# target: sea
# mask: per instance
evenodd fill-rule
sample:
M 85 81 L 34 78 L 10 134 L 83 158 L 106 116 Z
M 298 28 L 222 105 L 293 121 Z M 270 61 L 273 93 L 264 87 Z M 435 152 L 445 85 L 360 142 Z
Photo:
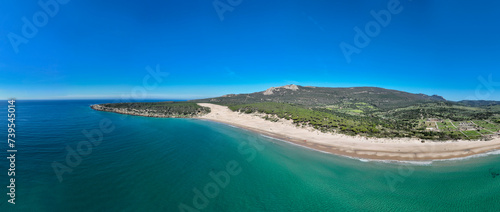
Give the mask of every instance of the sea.
M 117 101 L 111 100 L 21 100 L 15 101 L 15 147 L 8 147 L 8 101 L 3 99 L 0 103 L 0 118 L 3 123 L 0 129 L 0 211 L 45 211 L 49 212 L 70 211 L 287 211 L 500 211 L 500 155 L 494 153 L 462 159 L 420 162 L 371 161 L 334 155 L 316 151 L 223 124 L 204 120 L 188 119 L 139 117 L 92 110 L 89 105 Z M 15 176 L 8 176 L 13 164 Z M 7 150 L 18 150 L 14 154 Z

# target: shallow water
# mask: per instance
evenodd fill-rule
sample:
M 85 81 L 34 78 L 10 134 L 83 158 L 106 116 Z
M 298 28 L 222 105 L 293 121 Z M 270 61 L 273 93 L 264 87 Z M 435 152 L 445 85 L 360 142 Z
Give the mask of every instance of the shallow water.
M 463 160 L 440 161 L 429 164 L 406 164 L 363 161 L 317 152 L 226 125 L 207 121 L 191 119 L 165 119 L 130 116 L 91 110 L 88 105 L 113 101 L 109 100 L 86 100 L 82 101 L 17 101 L 16 124 L 17 147 L 16 162 L 16 205 L 7 204 L 8 165 L 5 140 L 0 146 L 0 151 L 4 158 L 0 162 L 0 181 L 4 186 L 0 206 L 0 211 L 330 211 L 500 211 L 500 176 L 495 176 L 500 170 L 500 155 L 491 155 Z M 78 144 L 87 144 L 88 139 L 81 131 L 100 130 L 100 123 L 110 123 L 111 130 L 102 134 L 103 141 L 91 143 L 91 149 L 81 148 L 81 152 L 85 152 L 78 165 L 68 163 L 65 158 L 71 150 L 78 150 Z M 59 180 L 52 166 L 55 161 L 72 170 L 63 174 Z M 0 137 L 6 138 L 6 123 L 0 130 Z M 7 120 L 6 110 L 0 110 L 0 116 Z M 6 108 L 6 101 L 0 103 L 0 107 Z

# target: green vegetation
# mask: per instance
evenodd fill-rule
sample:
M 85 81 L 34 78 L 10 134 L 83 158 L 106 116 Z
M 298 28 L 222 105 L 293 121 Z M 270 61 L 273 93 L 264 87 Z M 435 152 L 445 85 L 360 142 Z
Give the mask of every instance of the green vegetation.
M 229 105 L 246 104 L 264 102 L 274 102 L 295 104 L 305 106 L 318 107 L 337 106 L 363 110 L 363 111 L 392 109 L 406 107 L 421 103 L 445 102 L 446 100 L 439 96 L 429 96 L 422 94 L 414 94 L 405 92 L 374 87 L 331 88 L 327 87 L 316 87 L 288 85 L 296 87 L 293 89 L 283 87 L 271 88 L 264 92 L 259 92 L 248 94 L 232 94 L 221 97 L 196 100 L 191 102 L 203 102 L 214 103 L 224 105 Z
M 473 122 L 478 125 L 480 127 L 486 130 L 496 132 L 496 131 L 500 131 L 500 126 L 496 124 L 492 123 L 488 121 L 482 120 L 478 120 Z M 498 123 L 500 122 L 495 122 Z
M 131 103 L 116 103 L 102 104 L 102 106 L 109 110 L 114 109 L 123 110 L 131 113 L 129 114 L 136 113 L 139 115 L 144 115 L 145 113 L 162 116 L 181 117 L 192 117 L 198 115 L 205 114 L 210 112 L 210 108 L 206 107 L 202 107 L 195 103 L 189 102 L 170 102 L 153 102 Z
M 487 107 L 496 106 L 500 106 L 500 101 L 496 101 L 478 100 L 465 100 L 457 102 L 458 104 L 471 107 Z
M 231 110 L 247 113 L 258 112 L 268 114 L 264 117 L 272 122 L 282 118 L 291 120 L 299 126 L 310 126 L 325 132 L 336 132 L 351 135 L 359 135 L 379 137 L 410 137 L 435 140 L 478 139 L 486 138 L 499 132 L 500 128 L 500 102 L 492 101 L 472 101 L 450 102 L 439 96 L 430 96 L 372 87 L 341 88 L 307 87 L 290 85 L 282 87 L 272 88 L 265 91 L 248 94 L 231 95 L 215 98 L 196 100 L 191 102 L 206 102 L 229 106 Z
M 420 119 L 433 118 L 450 119 L 460 121 L 465 120 L 486 119 L 494 114 L 486 109 L 453 105 L 453 103 L 447 102 L 445 103 L 441 102 L 439 103 L 417 104 L 418 105 L 393 110 L 388 113 L 389 116 L 399 118 Z
M 482 136 L 479 132 L 475 131 L 463 131 L 464 134 L 467 135 L 468 138 L 473 139 L 478 139 Z
M 332 105 L 328 105 L 323 107 L 325 108 L 334 111 L 336 111 L 348 114 L 357 115 L 362 114 L 366 112 L 373 112 L 378 110 L 373 106 L 367 103 L 362 102 L 350 103 L 345 102 L 347 103 L 343 103 Z
M 293 120 L 293 122 L 299 126 L 305 125 L 309 125 L 321 131 L 334 131 L 338 130 L 344 133 L 353 135 L 359 133 L 369 135 L 373 135 L 377 134 L 381 131 L 375 127 L 375 125 L 363 120 L 358 120 L 351 118 L 347 118 L 347 115 L 338 116 L 338 114 L 334 114 L 322 111 L 313 110 L 285 103 L 267 102 L 269 103 L 258 103 L 239 105 L 233 105 L 228 108 L 234 111 L 238 111 L 246 113 L 252 113 L 257 112 L 275 116 L 289 120 Z
M 371 116 L 352 115 L 348 114 L 343 111 L 336 111 L 329 108 L 309 108 L 298 105 L 284 103 L 269 102 L 265 103 L 255 103 L 229 106 L 230 110 L 246 113 L 253 113 L 255 112 L 267 114 L 265 118 L 272 121 L 276 121 L 280 118 L 291 120 L 298 126 L 310 126 L 324 132 L 337 132 L 349 135 L 362 135 L 372 137 L 413 137 L 425 139 L 443 140 L 460 139 L 480 139 L 484 135 L 489 135 L 498 130 L 500 126 L 479 120 L 473 122 L 469 121 L 462 122 L 447 120 L 432 121 L 405 119 L 388 119 L 381 116 L 369 115 Z M 477 122 L 479 126 L 473 124 Z M 462 132 L 461 128 L 465 129 Z

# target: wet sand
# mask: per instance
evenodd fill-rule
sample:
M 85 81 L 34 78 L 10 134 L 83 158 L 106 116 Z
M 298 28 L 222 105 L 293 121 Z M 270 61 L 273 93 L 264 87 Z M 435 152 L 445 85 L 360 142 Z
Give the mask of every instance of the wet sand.
M 211 112 L 198 118 L 223 123 L 255 132 L 275 138 L 291 142 L 298 145 L 325 152 L 352 157 L 383 160 L 416 161 L 425 161 L 443 159 L 459 158 L 488 152 L 496 150 L 500 150 L 500 137 L 489 141 L 468 141 L 464 140 L 456 141 L 440 141 L 436 142 L 430 141 L 421 142 L 421 139 L 412 139 L 408 138 L 400 139 L 378 138 L 370 138 L 359 136 L 350 136 L 339 134 L 323 133 L 310 127 L 298 127 L 293 124 L 291 120 L 286 120 L 282 119 L 276 122 L 269 121 L 262 118 L 263 114 L 247 114 L 234 112 L 224 106 L 206 103 L 199 103 L 199 105 L 211 108 Z

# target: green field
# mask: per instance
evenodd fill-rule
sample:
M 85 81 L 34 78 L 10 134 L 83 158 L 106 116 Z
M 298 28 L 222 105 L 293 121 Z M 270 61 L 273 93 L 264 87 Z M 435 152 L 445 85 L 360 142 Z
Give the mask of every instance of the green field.
M 433 132 L 434 131 L 442 132 L 449 136 L 454 138 L 459 137 L 465 137 L 464 134 L 470 139 L 478 139 L 486 135 L 490 135 L 494 134 L 500 130 L 500 125 L 483 120 L 465 121 L 454 121 L 448 120 L 432 121 L 428 121 L 422 120 L 421 125 L 428 129 L 428 130 L 432 128 Z M 459 128 L 463 129 L 468 127 L 468 130 L 464 130 L 461 132 Z M 460 122 L 465 124 L 468 126 L 461 125 L 460 126 Z M 439 129 L 435 129 L 436 123 Z M 473 128 L 473 130 L 470 129 Z
M 476 131 L 461 131 L 471 139 L 476 139 L 481 137 L 482 135 Z
M 496 124 L 493 124 L 489 122 L 482 120 L 478 120 L 474 121 L 474 123 L 483 128 L 494 132 L 498 132 L 500 130 L 500 126 Z
M 483 129 L 479 131 L 482 135 L 486 135 L 493 134 L 491 131 L 485 130 Z
M 458 129 L 452 125 L 449 121 L 450 120 L 446 120 L 442 122 L 437 122 L 437 124 L 439 128 L 440 131 L 455 131 Z

